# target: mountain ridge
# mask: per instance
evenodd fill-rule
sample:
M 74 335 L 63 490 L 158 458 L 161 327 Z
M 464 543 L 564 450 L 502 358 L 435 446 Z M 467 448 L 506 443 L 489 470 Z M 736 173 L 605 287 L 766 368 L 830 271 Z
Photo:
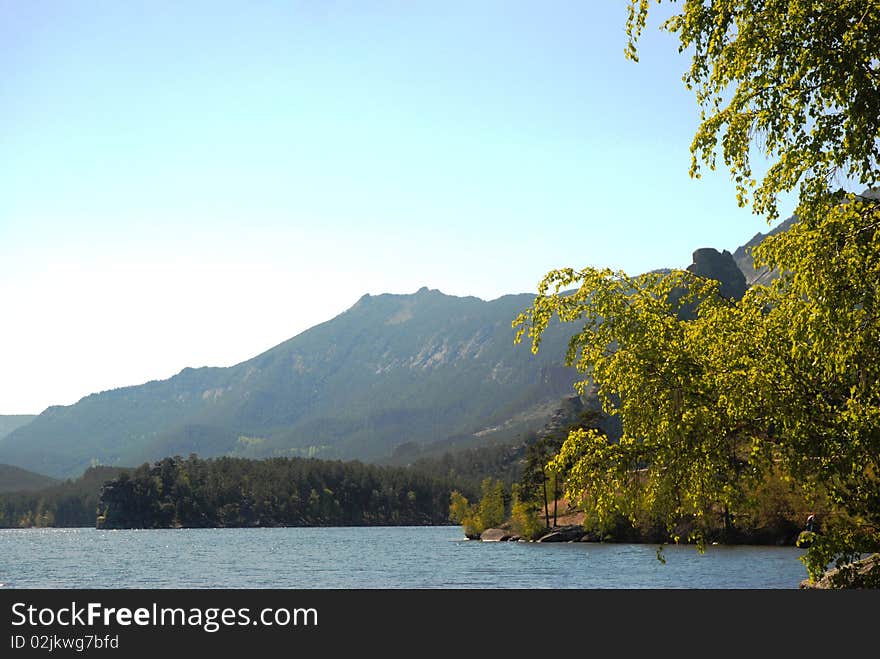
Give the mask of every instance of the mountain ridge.
M 0 461 L 56 477 L 76 476 L 90 465 L 132 466 L 172 455 L 263 457 L 315 457 L 337 459 L 381 460 L 391 458 L 398 446 L 464 446 L 518 439 L 541 428 L 560 399 L 572 394 L 572 384 L 582 376 L 562 363 L 569 335 L 577 330 L 554 322 L 543 338 L 542 350 L 535 356 L 526 345 L 514 346 L 511 321 L 535 299 L 532 293 L 505 294 L 489 301 L 473 296 L 454 296 L 423 286 L 413 293 L 364 294 L 348 309 L 242 362 L 226 367 L 186 367 L 170 378 L 93 393 L 68 406 L 52 406 L 0 441 Z M 693 252 L 692 272 L 718 278 L 736 298 L 760 274 L 752 267 L 750 249 L 765 237 L 786 229 L 795 221 L 790 218 L 766 234 L 758 234 L 733 252 L 702 247 Z
M 41 474 L 26 470 L 16 466 L 5 464 L 0 464 L 0 493 L 36 491 L 59 484 L 58 480 Z
M 0 415 L 0 441 L 9 434 L 18 428 L 30 423 L 38 415 L 24 414 L 12 414 L 8 415 Z
M 578 375 L 560 364 L 566 338 L 558 328 L 549 341 L 554 344 L 542 355 L 533 355 L 526 346 L 514 346 L 511 320 L 535 298 L 530 294 L 505 295 L 488 302 L 472 296 L 458 298 L 424 287 L 412 294 L 365 295 L 346 311 L 232 367 L 186 367 L 170 378 L 94 393 L 69 406 L 52 406 L 26 425 L 12 432 L 0 446 L 0 461 L 59 477 L 76 475 L 92 464 L 130 466 L 169 455 L 195 453 L 205 457 L 228 454 L 250 457 L 292 456 L 375 459 L 390 455 L 396 445 L 407 441 L 430 442 L 461 434 L 469 435 L 504 421 L 527 408 L 544 404 L 568 391 Z

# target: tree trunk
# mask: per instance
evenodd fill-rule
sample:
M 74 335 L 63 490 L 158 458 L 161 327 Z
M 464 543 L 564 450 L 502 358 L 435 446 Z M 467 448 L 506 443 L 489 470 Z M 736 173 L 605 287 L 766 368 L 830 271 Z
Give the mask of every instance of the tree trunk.
M 555 528 L 557 525 L 557 509 L 559 492 L 558 491 L 558 478 L 556 474 L 554 474 L 553 481 L 554 506 L 553 525 Z
M 545 528 L 550 528 L 549 519 L 548 497 L 547 492 L 547 479 L 545 471 L 542 466 L 543 493 L 543 496 L 545 512 Z

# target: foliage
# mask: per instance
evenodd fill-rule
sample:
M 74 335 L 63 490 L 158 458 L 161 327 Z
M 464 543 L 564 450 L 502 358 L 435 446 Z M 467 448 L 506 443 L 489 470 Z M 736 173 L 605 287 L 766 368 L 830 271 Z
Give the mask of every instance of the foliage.
M 456 490 L 451 493 L 450 498 L 449 519 L 453 522 L 461 525 L 466 536 L 471 539 L 479 539 L 481 533 L 487 528 L 482 522 L 478 504 L 471 504 L 468 499 Z
M 480 523 L 483 529 L 500 526 L 505 520 L 505 513 L 504 490 L 503 485 L 499 480 L 488 478 L 483 481 L 481 488 L 481 497 L 479 505 L 479 513 Z
M 683 516 L 696 520 L 689 539 L 700 541 L 709 516 L 745 514 L 749 495 L 776 472 L 795 480 L 811 505 L 827 498 L 830 514 L 853 521 L 848 532 L 828 526 L 823 543 L 811 545 L 807 559 L 811 575 L 817 576 L 827 563 L 820 546 L 834 546 L 836 554 L 848 559 L 875 546 L 880 512 L 880 482 L 877 477 L 880 448 L 880 322 L 875 315 L 873 295 L 880 283 L 880 215 L 877 202 L 861 199 L 837 207 L 815 228 L 803 222 L 759 248 L 758 256 L 785 274 L 768 287 L 752 287 L 739 303 L 720 296 L 714 283 L 700 280 L 684 272 L 634 277 L 594 269 L 550 272 L 532 309 L 519 318 L 520 330 L 529 332 L 537 349 L 543 324 L 554 314 L 564 321 L 583 321 L 583 330 L 573 337 L 566 359 L 594 379 L 607 412 L 620 414 L 625 432 L 617 445 L 595 431 L 573 431 L 552 466 L 567 472 L 571 496 L 590 488 L 592 506 L 601 522 L 619 511 L 635 523 L 646 511 L 665 520 L 671 536 Z M 697 318 L 682 321 L 668 295 L 683 286 L 699 301 Z M 575 282 L 580 285 L 575 292 L 564 291 Z
M 449 516 L 449 520 L 454 523 L 462 525 L 465 535 L 470 538 L 476 538 L 482 530 L 477 528 L 476 511 L 467 498 L 462 495 L 459 491 L 455 490 L 450 495 Z
M 621 514 L 635 524 L 661 520 L 669 537 L 678 541 L 683 519 L 688 539 L 703 543 L 714 518 L 729 527 L 755 513 L 756 496 L 767 501 L 770 484 L 793 482 L 808 506 L 826 506 L 822 533 L 812 539 L 804 559 L 813 580 L 833 561 L 843 564 L 880 546 L 880 322 L 875 298 L 880 282 L 880 203 L 874 193 L 851 194 L 833 187 L 838 175 L 866 187 L 877 185 L 880 131 L 880 1 L 756 2 L 749 0 L 686 1 L 664 27 L 680 35 L 682 50 L 692 53 L 692 65 L 684 80 L 695 92 L 704 114 L 692 144 L 694 176 L 702 163 L 714 168 L 718 142 L 735 182 L 740 204 L 748 203 L 751 190 L 753 210 L 775 220 L 779 194 L 799 188 L 798 221 L 789 231 L 768 238 L 755 251 L 755 261 L 781 273 L 769 286 L 753 286 L 739 302 L 720 295 L 717 284 L 681 271 L 636 276 L 595 268 L 555 270 L 544 278 L 533 306 L 514 320 L 518 341 L 527 333 L 536 352 L 552 317 L 584 325 L 568 344 L 567 361 L 586 375 L 579 389 L 594 381 L 607 413 L 620 415 L 624 434 L 616 445 L 592 430 L 573 431 L 550 467 L 566 473 L 569 496 L 579 498 L 602 524 Z M 646 23 L 649 1 L 632 0 L 628 24 L 630 57 L 636 58 L 635 43 Z M 772 160 L 760 184 L 752 179 L 751 158 L 756 147 Z M 697 315 L 681 314 L 685 306 Z
M 512 494 L 510 521 L 511 527 L 514 532 L 522 538 L 528 540 L 532 540 L 536 539 L 545 532 L 546 528 L 539 518 L 539 512 L 535 502 L 522 500 L 520 484 L 514 484 Z
M 505 501 L 503 484 L 499 479 L 485 478 L 481 485 L 481 497 L 478 503 L 472 504 L 457 490 L 450 494 L 449 520 L 461 525 L 467 537 L 475 539 L 486 529 L 500 526 L 505 520 Z

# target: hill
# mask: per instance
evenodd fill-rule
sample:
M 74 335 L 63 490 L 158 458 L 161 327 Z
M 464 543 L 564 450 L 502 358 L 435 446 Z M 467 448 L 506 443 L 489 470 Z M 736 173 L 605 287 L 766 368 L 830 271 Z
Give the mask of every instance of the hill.
M 20 491 L 34 491 L 49 487 L 57 483 L 57 480 L 44 475 L 28 471 L 12 465 L 0 464 L 0 493 Z
M 351 309 L 245 362 L 226 368 L 186 368 L 170 379 L 93 394 L 70 406 L 50 407 L 30 423 L 15 430 L 0 445 L 0 460 L 62 478 L 81 473 L 89 464 L 132 466 L 171 455 L 263 457 L 310 457 L 375 460 L 390 455 L 396 446 L 409 442 L 423 444 L 455 437 L 511 438 L 542 426 L 560 397 L 569 394 L 577 372 L 561 366 L 567 337 L 559 326 L 548 334 L 541 354 L 533 355 L 527 345 L 514 346 L 511 320 L 532 302 L 532 294 L 508 295 L 492 301 L 451 296 L 424 287 L 412 295 L 365 295 Z
M 15 430 L 31 422 L 37 415 L 0 415 L 0 441 L 9 434 Z
M 0 528 L 51 527 L 91 527 L 95 525 L 97 507 L 103 486 L 106 482 L 119 477 L 127 469 L 99 466 L 89 468 L 77 478 L 59 482 L 55 481 L 51 486 L 35 490 L 0 493 Z

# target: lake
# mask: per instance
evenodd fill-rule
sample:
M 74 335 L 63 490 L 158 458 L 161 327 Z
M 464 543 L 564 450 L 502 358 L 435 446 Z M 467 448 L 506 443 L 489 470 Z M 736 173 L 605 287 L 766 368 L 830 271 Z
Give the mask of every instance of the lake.
M 425 527 L 279 528 L 145 530 L 47 529 L 0 530 L 0 584 L 5 588 L 159 588 L 441 589 L 795 589 L 807 573 L 798 558 L 804 551 L 793 547 L 739 546 L 710 546 L 702 556 L 691 546 L 669 546 L 664 549 L 665 565 L 656 559 L 656 545 L 580 543 L 491 543 L 465 540 L 459 526 Z

